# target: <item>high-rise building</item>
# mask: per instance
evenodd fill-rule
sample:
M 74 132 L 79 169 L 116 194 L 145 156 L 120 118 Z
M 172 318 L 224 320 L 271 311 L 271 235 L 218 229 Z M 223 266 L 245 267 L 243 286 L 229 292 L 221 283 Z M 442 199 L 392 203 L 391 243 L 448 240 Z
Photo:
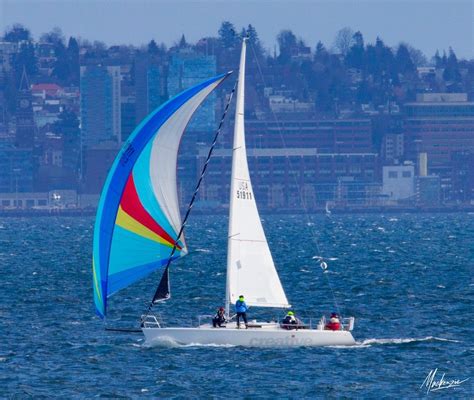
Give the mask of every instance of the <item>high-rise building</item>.
M 158 60 L 152 58 L 148 55 L 140 55 L 135 60 L 135 81 L 136 103 L 136 116 L 135 121 L 137 125 L 151 112 L 164 102 L 166 96 L 165 96 L 163 63 L 158 63 Z
M 109 66 L 93 65 L 91 66 L 81 66 L 80 72 L 81 108 L 81 124 L 83 144 L 89 148 L 104 142 L 111 141 L 121 144 L 121 75 L 119 66 Z
M 195 53 L 188 49 L 180 49 L 171 56 L 168 74 L 167 89 L 169 97 L 173 97 L 181 91 L 212 77 L 216 75 L 216 57 L 212 55 L 208 56 Z M 216 127 L 215 122 L 216 94 L 211 94 L 201 106 L 192 119 L 188 130 L 203 132 L 213 131 Z

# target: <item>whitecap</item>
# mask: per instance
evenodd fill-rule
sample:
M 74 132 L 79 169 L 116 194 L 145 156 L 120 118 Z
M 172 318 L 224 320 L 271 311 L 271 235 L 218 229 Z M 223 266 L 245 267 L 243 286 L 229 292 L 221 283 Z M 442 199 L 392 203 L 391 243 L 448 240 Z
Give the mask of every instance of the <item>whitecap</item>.
M 421 342 L 436 342 L 434 341 L 445 342 L 460 343 L 460 341 L 452 339 L 443 338 L 431 336 L 420 338 L 393 338 L 377 339 L 375 338 L 363 340 L 362 342 L 357 342 L 357 344 L 364 345 L 371 345 L 402 344 Z
M 207 253 L 211 253 L 211 250 L 207 249 L 203 249 L 199 248 L 195 250 L 196 252 Z

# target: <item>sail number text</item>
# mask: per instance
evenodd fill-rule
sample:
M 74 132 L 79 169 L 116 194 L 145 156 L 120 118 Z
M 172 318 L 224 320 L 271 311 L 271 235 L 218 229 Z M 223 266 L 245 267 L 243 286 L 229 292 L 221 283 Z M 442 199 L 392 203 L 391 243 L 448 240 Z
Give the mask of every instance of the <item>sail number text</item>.
M 252 194 L 250 190 L 249 186 L 247 182 L 239 182 L 236 193 L 237 195 L 237 199 L 250 200 L 252 199 Z

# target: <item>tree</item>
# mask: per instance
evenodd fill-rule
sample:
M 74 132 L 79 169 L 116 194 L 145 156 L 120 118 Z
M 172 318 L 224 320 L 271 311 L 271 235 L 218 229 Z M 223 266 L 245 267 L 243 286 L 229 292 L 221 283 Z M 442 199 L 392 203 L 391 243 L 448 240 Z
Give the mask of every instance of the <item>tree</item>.
M 421 50 L 415 48 L 410 45 L 407 44 L 408 52 L 409 50 L 410 57 L 415 67 L 425 66 L 429 63 L 428 62 L 426 57 Z
M 411 58 L 411 56 L 407 46 L 405 44 L 401 43 L 400 44 L 397 50 L 396 57 L 396 61 L 398 70 L 403 74 L 406 74 L 414 71 L 415 70 L 415 66 Z
M 229 50 L 235 48 L 239 42 L 239 38 L 236 32 L 234 25 L 228 21 L 224 21 L 221 25 L 218 32 L 220 41 L 223 48 Z
M 297 39 L 291 30 L 283 30 L 277 35 L 277 40 L 279 47 L 280 53 L 278 58 L 280 62 L 284 63 L 288 62 L 291 58 L 292 53 L 295 48 L 297 48 Z
M 345 27 L 337 32 L 334 42 L 334 47 L 344 56 L 346 56 L 354 42 L 354 32 L 349 27 Z
M 436 68 L 441 68 L 442 66 L 442 59 L 439 54 L 439 52 L 437 49 L 436 52 L 433 58 L 433 62 L 434 62 Z
M 3 37 L 3 40 L 7 42 L 11 42 L 30 41 L 31 39 L 31 35 L 29 30 L 22 25 L 17 23 L 18 24 L 14 24 L 12 28 L 6 30 Z
M 34 46 L 32 42 L 23 42 L 20 46 L 19 51 L 16 55 L 14 61 L 17 82 L 19 83 L 23 69 L 24 68 L 30 77 L 34 75 L 38 72 L 38 64 L 37 58 L 35 54 L 35 50 Z
M 320 59 L 326 55 L 327 55 L 327 51 L 324 45 L 321 41 L 318 41 L 315 51 L 315 59 Z
M 79 87 L 80 71 L 79 47 L 77 40 L 73 37 L 70 37 L 69 40 L 67 50 L 67 57 L 69 68 L 69 82 Z
M 454 81 L 459 82 L 461 79 L 457 58 L 452 48 L 450 46 L 449 49 L 449 55 L 445 63 L 445 69 L 443 73 L 443 79 L 447 81 Z
M 350 48 L 345 58 L 346 64 L 350 67 L 359 69 L 363 70 L 366 66 L 366 50 L 364 47 L 364 41 L 362 33 L 358 30 L 353 36 L 353 44 Z
M 64 83 L 68 81 L 70 73 L 68 56 L 66 48 L 62 42 L 57 42 L 55 45 L 55 52 L 56 60 L 53 67 L 52 76 L 57 78 Z
M 250 24 L 249 24 L 246 31 L 246 34 L 249 38 L 249 42 L 254 49 L 255 51 L 258 56 L 262 56 L 264 55 L 264 51 L 257 33 L 256 29 Z
M 182 36 L 179 42 L 178 47 L 182 49 L 186 48 L 187 46 L 188 48 L 188 43 L 186 41 L 185 36 L 183 33 Z
M 148 50 L 148 54 L 153 55 L 158 55 L 159 51 L 158 47 L 155 41 L 153 39 L 149 42 L 147 52 Z
M 65 38 L 63 34 L 61 29 L 59 27 L 55 27 L 49 32 L 42 34 L 40 38 L 40 42 L 53 44 L 56 47 L 61 45 L 64 46 L 65 44 Z

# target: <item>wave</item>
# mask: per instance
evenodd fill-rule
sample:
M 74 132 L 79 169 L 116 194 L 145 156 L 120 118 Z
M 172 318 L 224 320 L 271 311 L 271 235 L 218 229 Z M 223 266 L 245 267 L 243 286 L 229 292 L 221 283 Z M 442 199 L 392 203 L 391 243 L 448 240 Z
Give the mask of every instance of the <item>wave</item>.
M 443 342 L 448 342 L 459 343 L 460 341 L 452 339 L 442 338 L 432 336 L 428 336 L 423 338 L 398 338 L 376 339 L 367 339 L 361 342 L 361 344 L 403 344 L 417 342 L 433 341 L 434 342 L 438 341 Z
M 445 342 L 460 343 L 460 341 L 452 339 L 443 338 L 431 336 L 420 338 L 393 338 L 375 339 L 377 338 L 366 339 L 360 342 L 356 342 L 356 345 L 350 347 L 370 347 L 373 345 L 401 345 L 410 343 L 427 342 Z
M 211 253 L 211 250 L 207 249 L 198 248 L 194 250 L 195 252 L 206 253 Z
M 170 348 L 193 348 L 197 347 L 212 348 L 229 348 L 236 347 L 235 345 L 227 344 L 204 344 L 196 343 L 182 344 L 177 342 L 170 338 L 161 337 L 163 338 L 156 339 L 151 343 L 145 343 L 140 346 L 147 348 L 161 347 Z

